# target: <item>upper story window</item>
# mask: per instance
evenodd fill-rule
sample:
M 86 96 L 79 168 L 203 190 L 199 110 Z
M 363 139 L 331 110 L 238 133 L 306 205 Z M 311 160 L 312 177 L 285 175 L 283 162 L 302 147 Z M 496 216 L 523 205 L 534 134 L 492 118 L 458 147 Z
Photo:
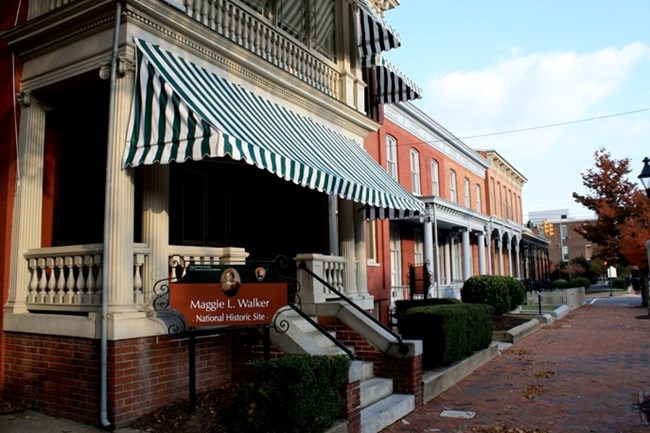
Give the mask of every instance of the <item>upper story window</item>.
M 412 190 L 413 194 L 417 195 L 421 195 L 421 182 L 420 173 L 419 154 L 416 149 L 410 149 L 410 164 L 411 180 Z
M 335 0 L 240 0 L 245 4 L 274 23 L 278 27 L 301 42 L 311 47 L 331 60 L 336 60 L 336 32 L 335 9 Z
M 490 178 L 490 187 L 489 185 L 490 191 L 489 190 L 490 197 L 489 212 L 491 215 L 495 215 L 496 211 L 496 197 L 495 190 L 496 192 L 495 182 L 494 178 Z
M 465 207 L 469 208 L 471 207 L 470 196 L 470 181 L 468 178 L 464 178 L 464 201 Z
M 458 199 L 457 194 L 457 180 L 456 173 L 454 170 L 450 170 L 450 200 L 455 203 L 457 203 Z
M 475 188 L 476 212 L 482 212 L 482 208 L 481 189 L 481 185 L 476 183 Z
M 413 233 L 414 237 L 414 264 L 423 264 L 424 260 L 423 233 L 421 229 L 415 228 Z
M 439 166 L 437 161 L 432 159 L 431 164 L 431 168 L 432 190 L 432 195 L 436 196 L 440 196 L 439 183 Z
M 397 142 L 395 138 L 391 136 L 386 136 L 386 144 L 387 166 L 387 172 L 393 179 L 398 180 L 397 159 Z

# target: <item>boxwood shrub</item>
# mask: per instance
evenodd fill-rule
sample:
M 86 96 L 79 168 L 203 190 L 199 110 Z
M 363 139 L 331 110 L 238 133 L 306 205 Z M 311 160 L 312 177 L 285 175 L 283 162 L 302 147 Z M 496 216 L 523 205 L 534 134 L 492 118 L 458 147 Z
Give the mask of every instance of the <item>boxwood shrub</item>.
M 399 323 L 399 317 L 405 312 L 411 308 L 424 306 L 437 305 L 444 305 L 457 304 L 461 302 L 460 300 L 453 298 L 424 298 L 426 299 L 403 300 L 399 300 L 395 301 L 395 318 Z
M 512 277 L 506 276 L 500 276 L 484 275 L 471 277 L 465 282 L 461 290 L 461 299 L 463 303 L 468 303 L 487 304 L 493 306 L 495 315 L 500 315 L 513 310 L 524 301 L 525 289 L 522 282 Z
M 287 355 L 270 361 L 253 361 L 253 378 L 242 384 L 233 403 L 227 410 L 229 415 L 225 419 L 231 432 L 236 433 L 323 433 L 338 419 L 345 401 L 340 391 L 348 379 L 350 360 L 348 356 L 335 356 Z
M 423 367 L 430 369 L 442 366 L 448 365 L 469 355 L 473 352 L 488 347 L 492 341 L 494 308 L 489 305 L 459 303 L 452 305 L 438 305 L 417 307 L 408 309 L 401 317 L 398 324 L 398 329 L 403 338 L 422 340 L 423 348 Z

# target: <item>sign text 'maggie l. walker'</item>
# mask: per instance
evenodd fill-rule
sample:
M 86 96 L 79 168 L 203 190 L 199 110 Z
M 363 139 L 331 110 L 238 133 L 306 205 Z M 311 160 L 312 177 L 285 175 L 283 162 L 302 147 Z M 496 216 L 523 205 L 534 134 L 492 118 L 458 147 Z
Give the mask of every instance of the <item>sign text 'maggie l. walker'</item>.
M 287 305 L 287 283 L 278 281 L 270 277 L 262 267 L 239 266 L 205 266 L 189 270 L 188 277 L 170 286 L 170 306 L 182 314 L 190 327 L 217 326 L 246 326 L 267 324 L 271 323 L 277 310 Z

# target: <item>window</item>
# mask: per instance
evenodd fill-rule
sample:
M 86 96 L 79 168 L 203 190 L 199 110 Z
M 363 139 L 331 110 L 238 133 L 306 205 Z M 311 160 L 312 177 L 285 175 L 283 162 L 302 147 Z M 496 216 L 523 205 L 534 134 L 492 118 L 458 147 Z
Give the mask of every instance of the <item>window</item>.
M 457 203 L 457 196 L 456 173 L 454 170 L 450 170 L 450 201 Z
M 391 262 L 390 266 L 391 272 L 391 288 L 402 285 L 401 266 L 401 250 L 400 243 L 401 245 L 399 226 L 391 222 L 390 227 L 390 258 Z
M 416 228 L 414 231 L 414 264 L 423 264 L 424 262 L 423 238 L 423 233 L 421 229 Z
M 420 169 L 419 166 L 419 154 L 417 150 L 411 148 L 410 153 L 410 162 L 411 180 L 412 190 L 413 194 L 417 195 L 421 195 Z
M 496 213 L 496 195 L 495 191 L 496 191 L 494 178 L 490 178 L 490 205 L 489 214 L 491 215 L 495 215 Z
M 374 264 L 378 264 L 377 249 L 376 226 L 376 220 L 368 220 L 366 223 L 366 237 L 367 259 L 368 263 Z
M 470 196 L 470 181 L 468 178 L 464 178 L 464 201 L 465 207 L 469 208 L 471 207 Z
M 390 176 L 397 181 L 398 180 L 397 159 L 397 142 L 395 138 L 391 136 L 386 136 L 386 145 L 387 171 Z
M 264 17 L 273 21 L 275 25 L 299 41 L 313 48 L 331 60 L 336 60 L 336 43 L 335 0 L 241 0 L 245 4 Z
M 481 188 L 480 183 L 475 185 L 476 206 L 476 211 L 478 212 L 482 212 L 481 190 Z
M 432 195 L 436 196 L 440 196 L 439 183 L 439 166 L 437 161 L 432 159 L 431 164 L 431 168 L 432 190 Z

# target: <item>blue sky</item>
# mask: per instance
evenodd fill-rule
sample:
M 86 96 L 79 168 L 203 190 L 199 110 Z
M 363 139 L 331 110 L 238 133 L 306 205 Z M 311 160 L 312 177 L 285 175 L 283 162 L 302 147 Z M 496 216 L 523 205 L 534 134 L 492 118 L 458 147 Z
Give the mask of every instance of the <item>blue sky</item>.
M 528 219 L 528 212 L 568 208 L 570 217 L 589 217 L 591 213 L 573 200 L 572 193 L 586 194 L 580 174 L 594 166 L 594 151 L 604 147 L 615 159 L 630 158 L 632 171 L 628 177 L 636 184 L 644 156 L 650 156 L 650 0 L 401 0 L 400 6 L 386 13 L 385 19 L 401 36 L 402 47 L 384 53 L 385 57 L 422 88 L 424 97 L 415 104 L 468 145 L 478 149 L 494 149 L 528 179 L 523 190 L 524 221 Z M 521 128 L 527 131 L 507 133 Z

